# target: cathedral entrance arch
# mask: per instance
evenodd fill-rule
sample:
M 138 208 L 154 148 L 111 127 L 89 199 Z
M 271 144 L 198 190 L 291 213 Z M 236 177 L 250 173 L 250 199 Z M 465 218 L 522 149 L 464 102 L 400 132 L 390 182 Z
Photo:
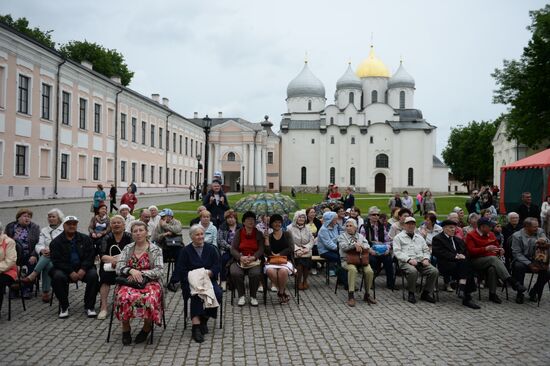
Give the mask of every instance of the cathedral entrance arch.
M 386 193 L 386 177 L 383 173 L 379 173 L 375 175 L 375 193 Z

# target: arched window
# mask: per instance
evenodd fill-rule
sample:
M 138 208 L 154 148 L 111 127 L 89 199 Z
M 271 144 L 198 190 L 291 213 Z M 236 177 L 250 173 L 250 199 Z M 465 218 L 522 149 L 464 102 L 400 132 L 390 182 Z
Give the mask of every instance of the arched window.
M 399 98 L 399 107 L 400 109 L 404 109 L 405 107 L 405 91 L 400 91 Z
M 354 103 L 354 94 L 355 93 L 351 92 L 349 94 L 349 103 L 352 104 Z
M 356 184 L 355 181 L 355 169 L 356 168 L 352 167 L 350 169 L 350 185 L 353 186 Z
M 229 152 L 227 156 L 227 160 L 231 162 L 234 162 L 235 160 L 235 154 L 233 152 Z
M 330 144 L 334 144 L 335 143 L 334 138 L 334 136 L 330 136 Z
M 385 154 L 380 154 L 376 156 L 376 167 L 379 168 L 388 168 L 389 166 L 389 159 L 387 155 Z
M 355 144 L 355 137 L 351 137 L 351 144 Z
M 377 103 L 378 101 L 378 94 L 377 90 L 373 90 L 371 93 L 371 103 Z
M 306 167 L 302 167 L 301 170 L 301 183 L 302 185 L 306 185 L 307 183 L 307 171 Z
M 349 117 L 349 125 L 351 125 L 353 121 L 352 117 Z
M 330 117 L 330 125 L 333 125 L 334 123 L 334 117 Z
M 308 111 L 311 111 L 312 109 L 312 103 L 310 99 L 308 102 Z
M 413 186 L 414 180 L 414 174 L 412 166 L 411 168 L 408 168 L 408 186 Z
M 336 168 L 332 167 L 330 169 L 330 179 L 329 177 L 330 183 L 334 184 L 335 182 L 335 169 Z

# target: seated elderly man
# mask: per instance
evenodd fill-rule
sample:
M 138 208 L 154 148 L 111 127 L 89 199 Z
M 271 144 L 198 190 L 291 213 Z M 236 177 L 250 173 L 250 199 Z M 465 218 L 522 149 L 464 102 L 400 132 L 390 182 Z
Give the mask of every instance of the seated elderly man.
M 430 264 L 430 258 L 431 254 L 429 248 L 424 239 L 420 235 L 415 233 L 416 225 L 416 220 L 412 217 L 407 217 L 404 221 L 404 230 L 397 234 L 393 240 L 393 248 L 395 256 L 399 263 L 399 267 L 405 274 L 407 282 L 407 288 L 409 292 L 408 299 L 409 303 L 416 303 L 415 290 L 419 271 L 426 278 L 420 299 L 431 303 L 436 303 L 433 294 L 434 288 L 439 274 L 438 270 Z
M 456 236 L 456 229 L 458 225 L 456 221 L 448 220 L 442 221 L 443 232 L 433 237 L 432 244 L 432 254 L 437 257 L 439 270 L 445 276 L 453 277 L 458 280 L 459 294 L 462 298 L 462 304 L 467 307 L 474 309 L 481 309 L 478 305 L 473 303 L 471 293 L 476 291 L 476 286 L 473 273 L 466 255 L 466 247 L 464 241 Z
M 502 228 L 502 233 L 504 241 L 503 247 L 505 250 L 505 254 L 506 266 L 509 271 L 513 268 L 511 267 L 512 259 L 511 238 L 513 234 L 523 228 L 523 224 L 519 224 L 519 215 L 515 212 L 509 212 L 507 215 L 507 219 L 508 223 Z
M 494 234 L 491 230 L 492 226 L 492 222 L 489 218 L 483 217 L 478 220 L 476 229 L 469 232 L 466 237 L 466 244 L 468 255 L 471 259 L 471 264 L 474 269 L 487 275 L 487 282 L 489 289 L 489 301 L 499 304 L 503 301 L 496 295 L 497 278 L 499 278 L 518 292 L 525 292 L 525 287 L 513 279 L 507 270 L 504 264 L 496 255 L 504 255 L 504 249 L 500 247 Z
M 68 294 L 70 282 L 75 282 L 82 281 L 86 283 L 84 299 L 84 307 L 88 317 L 96 317 L 95 306 L 97 293 L 99 288 L 98 276 L 96 267 L 94 263 L 95 253 L 95 249 L 89 236 L 78 232 L 77 227 L 79 221 L 76 216 L 66 216 L 63 222 L 63 227 L 64 231 L 57 236 L 50 244 L 50 255 L 53 267 L 50 273 L 52 280 L 52 284 L 53 290 L 60 303 L 60 309 L 59 318 L 67 318 L 69 315 L 69 303 Z
M 513 267 L 513 277 L 521 284 L 523 284 L 525 273 L 529 272 L 533 273 L 537 273 L 537 281 L 529 293 L 530 301 L 537 301 L 537 296 L 540 298 L 546 284 L 550 278 L 548 266 L 549 250 L 549 245 L 548 240 L 543 231 L 539 226 L 537 218 L 529 217 L 523 221 L 523 229 L 512 234 L 511 244 L 513 259 L 512 263 Z M 523 292 L 518 292 L 516 299 L 517 304 L 522 304 L 524 300 Z
M 140 221 L 146 224 L 147 225 L 148 233 L 148 238 L 151 238 L 152 236 L 153 231 L 151 231 L 151 226 L 150 228 L 149 224 L 151 221 L 151 211 L 148 209 L 145 208 L 141 210 L 140 215 L 137 221 Z

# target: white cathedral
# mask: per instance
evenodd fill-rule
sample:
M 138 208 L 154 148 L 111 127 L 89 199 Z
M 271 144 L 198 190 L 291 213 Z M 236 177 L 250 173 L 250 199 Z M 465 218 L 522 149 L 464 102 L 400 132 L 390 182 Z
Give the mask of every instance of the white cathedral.
M 318 185 L 323 191 L 330 182 L 342 186 L 354 186 L 358 192 L 374 192 L 379 193 L 408 191 L 413 192 L 429 189 L 433 192 L 448 192 L 448 168 L 435 156 L 436 144 L 436 127 L 425 120 L 420 110 L 414 107 L 415 80 L 401 64 L 392 76 L 382 61 L 377 58 L 372 45 L 368 58 L 361 63 L 354 74 L 351 64 L 337 82 L 334 104 L 327 105 L 324 85 L 311 71 L 306 60 L 303 70 L 287 86 L 287 112 L 282 115 L 280 152 L 281 156 L 280 176 L 282 189 L 287 190 L 293 187 L 302 191 L 313 191 Z

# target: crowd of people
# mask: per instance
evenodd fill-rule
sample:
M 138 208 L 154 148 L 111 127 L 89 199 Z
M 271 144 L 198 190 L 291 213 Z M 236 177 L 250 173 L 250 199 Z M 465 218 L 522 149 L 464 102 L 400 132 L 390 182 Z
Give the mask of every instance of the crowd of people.
M 364 288 L 363 301 L 369 305 L 376 305 L 377 301 L 371 293 L 374 279 L 384 272 L 388 289 L 396 289 L 396 276 L 402 276 L 408 302 L 415 304 L 418 277 L 423 277 L 419 300 L 434 304 L 439 275 L 444 277 L 444 291 L 455 292 L 466 308 L 479 309 L 472 296 L 479 286 L 488 287 L 490 301 L 499 304 L 498 285 L 507 286 L 516 291 L 516 303 L 523 303 L 527 290 L 523 284 L 526 273 L 537 273 L 537 281 L 528 293 L 529 301 L 539 301 L 550 276 L 548 269 L 548 225 L 544 223 L 550 218 L 550 196 L 546 199 L 541 208 L 531 203 L 531 193 L 522 194 L 522 203 L 515 212 L 509 212 L 504 225 L 496 220 L 493 192 L 488 189 L 474 191 L 466 203 L 467 217 L 461 206 L 438 216 L 436 203 L 429 191 L 419 193 L 414 201 L 407 191 L 389 198 L 387 215 L 373 205 L 363 218 L 350 186 L 342 196 L 337 186 L 330 186 L 325 198 L 342 203 L 318 213 L 313 207 L 296 211 L 291 219 L 285 215 L 260 215 L 246 211 L 239 222 L 237 213 L 231 209 L 220 181 L 214 180 L 198 209 L 198 216 L 190 222 L 189 238 L 184 238 L 182 224 L 168 207 L 162 210 L 153 206 L 134 212 L 137 202 L 134 186 L 130 185 L 117 208 L 114 189 L 109 193 L 110 211 L 102 186 L 98 186 L 91 208 L 93 212 L 86 232 L 79 218 L 54 209 L 48 212 L 48 226 L 41 228 L 32 221 L 33 212 L 26 208 L 19 210 L 13 222 L 0 229 L 0 306 L 7 286 L 10 296 L 32 298 L 32 288 L 41 282 L 42 300 L 47 304 L 53 295 L 59 302 L 59 319 L 69 318 L 69 291 L 71 283 L 85 282 L 84 309 L 89 318 L 106 319 L 109 313 L 109 293 L 114 285 L 113 313 L 121 323 L 123 344 L 142 343 L 147 339 L 154 325 L 161 323 L 164 310 L 163 275 L 167 261 L 175 262 L 175 268 L 165 286 L 172 291 L 181 290 L 183 298 L 189 301 L 192 337 L 197 342 L 203 342 L 208 331 L 208 320 L 216 317 L 222 294 L 229 286 L 237 292 L 237 306 L 258 306 L 258 291 L 274 291 L 283 306 L 291 300 L 286 288 L 290 277 L 294 276 L 299 291 L 310 289 L 309 276 L 317 274 L 319 262 L 312 258 L 323 258 L 330 276 L 337 276 L 348 292 L 346 305 L 356 307 L 357 277 L 361 275 Z M 134 318 L 143 318 L 143 327 L 132 340 L 130 322 Z M 96 297 L 100 294 L 99 313 L 96 313 Z M 422 224 L 414 217 L 416 212 L 421 212 Z

